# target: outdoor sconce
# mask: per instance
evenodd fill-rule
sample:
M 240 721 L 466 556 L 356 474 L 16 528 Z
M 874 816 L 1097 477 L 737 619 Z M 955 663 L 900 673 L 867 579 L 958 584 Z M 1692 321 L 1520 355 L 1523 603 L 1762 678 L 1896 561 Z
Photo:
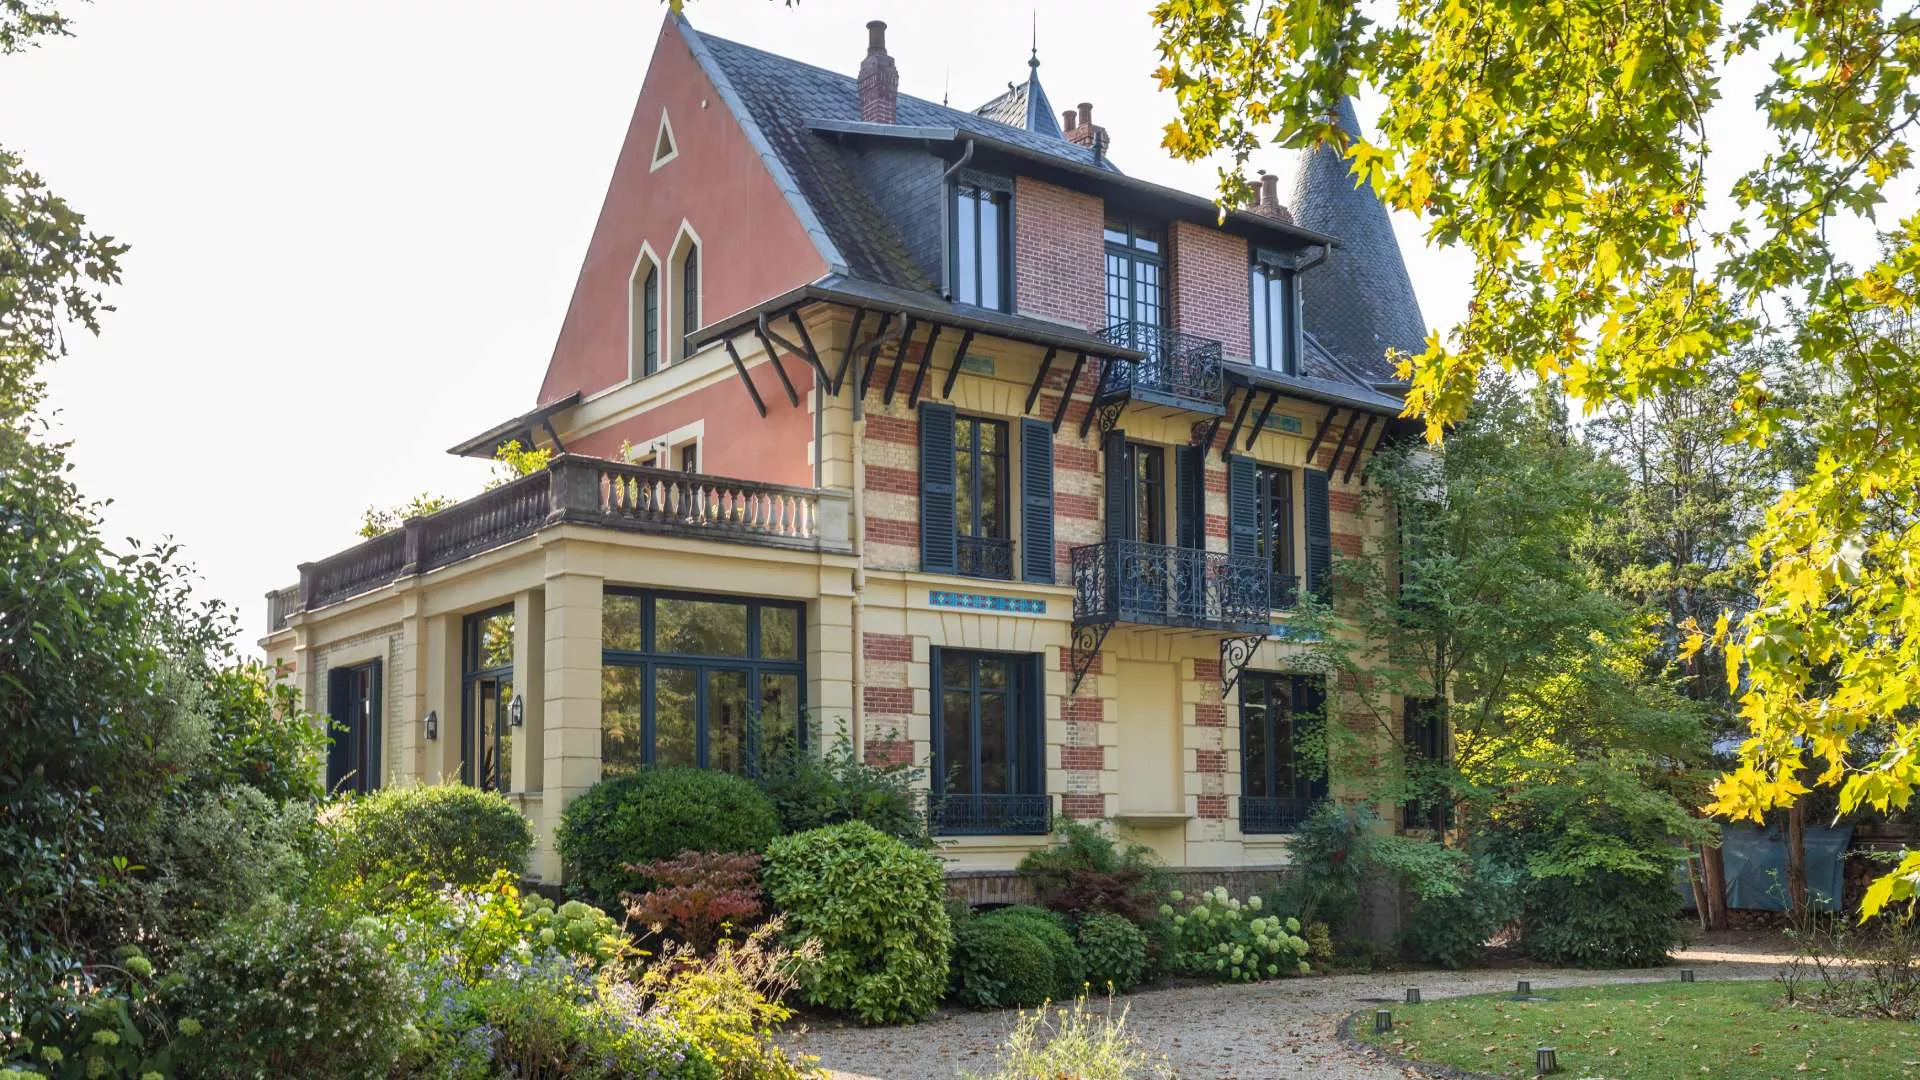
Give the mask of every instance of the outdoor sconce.
M 439 727 L 437 711 L 430 710 L 425 719 L 425 736 L 427 740 L 432 741 L 437 740 L 439 736 Z
M 522 695 L 516 694 L 512 699 L 508 707 L 509 721 L 512 727 L 518 728 L 523 726 L 524 718 L 524 700 Z
M 1374 1016 L 1374 1031 L 1378 1034 L 1388 1033 L 1392 1030 L 1393 1024 L 1391 1011 L 1387 1009 L 1376 1009 Z
M 1544 1075 L 1558 1072 L 1555 1048 L 1542 1046 L 1536 1049 L 1536 1074 Z
M 1405 1000 L 1407 1005 L 1417 1005 L 1421 1004 L 1421 989 L 1413 986 L 1406 989 Z

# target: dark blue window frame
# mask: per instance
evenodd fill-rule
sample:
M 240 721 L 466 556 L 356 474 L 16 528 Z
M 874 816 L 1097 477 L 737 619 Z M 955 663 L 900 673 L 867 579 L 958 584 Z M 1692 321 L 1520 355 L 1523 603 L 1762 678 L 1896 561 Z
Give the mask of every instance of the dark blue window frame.
M 938 648 L 931 649 L 932 826 L 937 835 L 1045 835 L 1051 827 L 1050 803 L 1045 788 L 1045 743 L 1041 655 Z M 982 791 L 982 718 L 989 695 L 1003 695 L 1004 737 L 1008 755 L 1004 791 Z M 949 782 L 960 763 L 952 759 L 956 749 L 947 745 L 948 695 L 966 696 L 968 740 L 964 789 L 949 790 Z M 986 665 L 1001 665 L 1005 676 L 1005 689 L 987 686 L 981 674 Z M 957 685 L 947 678 L 946 665 L 956 661 L 967 666 L 967 684 Z
M 617 587 L 607 587 L 603 595 L 632 597 L 640 601 L 641 649 L 631 650 L 603 647 L 602 667 L 634 668 L 640 672 L 641 706 L 640 762 L 619 764 L 655 765 L 657 758 L 657 708 L 656 677 L 661 668 L 695 671 L 696 766 L 710 767 L 711 730 L 710 715 L 712 672 L 744 673 L 747 687 L 747 736 L 742 765 L 747 775 L 756 775 L 767 751 L 760 741 L 763 676 L 792 676 L 796 682 L 793 723 L 795 746 L 807 745 L 806 611 L 804 603 L 718 594 Z M 657 602 L 662 599 L 707 602 L 741 606 L 746 609 L 746 655 L 736 656 L 659 651 L 656 638 Z M 791 611 L 794 616 L 794 660 L 762 657 L 762 613 L 769 610 Z
M 1241 832 L 1252 834 L 1291 832 L 1330 793 L 1327 762 L 1319 761 L 1316 775 L 1299 761 L 1299 735 L 1312 726 L 1325 724 L 1324 701 L 1321 676 L 1262 671 L 1246 671 L 1239 678 L 1242 776 Z
M 511 778 L 510 750 L 512 734 L 500 730 L 506 725 L 509 704 L 514 688 L 514 670 L 510 657 L 506 664 L 481 667 L 484 645 L 481 638 L 485 622 L 501 615 L 512 616 L 516 611 L 511 603 L 467 615 L 462 622 L 462 690 L 461 727 L 462 779 L 467 784 L 488 791 L 508 791 Z M 492 683 L 493 727 L 489 734 L 478 730 L 476 710 L 482 683 Z M 522 629 L 515 624 L 512 633 L 519 634 Z

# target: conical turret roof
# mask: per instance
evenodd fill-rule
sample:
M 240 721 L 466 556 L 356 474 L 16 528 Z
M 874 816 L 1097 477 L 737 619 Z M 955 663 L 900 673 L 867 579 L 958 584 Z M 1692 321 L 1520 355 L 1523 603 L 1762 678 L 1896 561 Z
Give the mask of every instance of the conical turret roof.
M 1297 161 L 1288 206 L 1297 225 L 1335 237 L 1341 243 L 1321 265 L 1301 275 L 1300 284 L 1305 329 L 1338 358 L 1364 377 L 1382 380 L 1393 378 L 1393 365 L 1385 358 L 1388 348 L 1422 352 L 1427 330 L 1386 209 L 1369 183 L 1356 185 L 1341 148 L 1323 144 L 1305 152 Z M 1338 115 L 1339 126 L 1356 137 L 1361 130 L 1350 99 L 1341 100 Z

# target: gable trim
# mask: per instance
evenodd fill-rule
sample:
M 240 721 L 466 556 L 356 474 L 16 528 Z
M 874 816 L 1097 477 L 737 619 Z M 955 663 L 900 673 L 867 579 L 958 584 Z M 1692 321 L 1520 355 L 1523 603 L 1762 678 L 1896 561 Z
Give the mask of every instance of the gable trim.
M 795 179 L 778 156 L 720 66 L 714 59 L 700 34 L 681 13 L 674 12 L 667 17 L 677 28 L 695 60 L 733 116 L 785 199 L 791 211 L 812 240 L 817 251 L 833 273 L 848 274 L 847 263 L 809 203 L 799 190 Z

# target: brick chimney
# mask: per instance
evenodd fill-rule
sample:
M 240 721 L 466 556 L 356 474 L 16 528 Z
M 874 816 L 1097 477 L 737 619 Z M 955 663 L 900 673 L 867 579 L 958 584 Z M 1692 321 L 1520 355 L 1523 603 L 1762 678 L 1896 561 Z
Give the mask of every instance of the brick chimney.
M 1091 148 L 1097 157 L 1103 155 L 1110 143 L 1105 128 L 1093 124 L 1091 120 L 1092 105 L 1088 102 L 1080 102 L 1077 117 L 1071 113 L 1067 113 L 1063 133 L 1068 142 Z
M 868 50 L 858 72 L 858 91 L 861 119 L 867 123 L 895 123 L 899 78 L 895 63 L 886 50 L 885 40 L 886 22 L 878 20 L 867 22 L 869 34 Z
M 1077 114 L 1074 110 L 1065 110 L 1062 114 L 1062 129 L 1063 133 L 1070 133 L 1074 131 L 1076 126 Z
M 1290 210 L 1279 201 L 1277 194 L 1278 175 L 1261 170 L 1258 175 L 1256 204 L 1253 208 L 1254 212 L 1289 224 L 1293 224 L 1293 217 Z

